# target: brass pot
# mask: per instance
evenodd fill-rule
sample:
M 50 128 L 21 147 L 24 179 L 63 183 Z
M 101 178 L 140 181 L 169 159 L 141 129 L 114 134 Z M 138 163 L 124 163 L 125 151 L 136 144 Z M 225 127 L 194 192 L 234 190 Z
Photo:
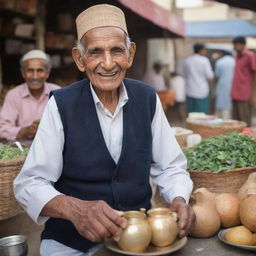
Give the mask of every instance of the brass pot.
M 124 229 L 118 242 L 119 247 L 126 251 L 137 252 L 143 252 L 149 244 L 151 239 L 151 234 L 152 234 L 150 226 L 146 218 L 146 214 L 142 212 L 136 211 L 128 211 L 124 213 L 124 216 L 127 220 L 127 227 Z
M 147 211 L 148 217 L 148 221 L 151 227 L 152 233 L 151 243 L 156 246 L 161 247 L 163 247 L 172 244 L 175 240 L 177 236 L 178 232 L 177 217 L 177 213 L 173 212 L 168 208 L 154 208 Z

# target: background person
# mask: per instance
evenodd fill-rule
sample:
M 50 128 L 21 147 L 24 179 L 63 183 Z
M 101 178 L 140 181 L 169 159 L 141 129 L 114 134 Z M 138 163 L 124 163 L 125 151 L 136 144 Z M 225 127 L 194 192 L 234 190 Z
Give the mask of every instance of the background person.
M 185 79 L 186 83 L 186 104 L 188 113 L 193 112 L 202 112 L 208 114 L 209 110 L 209 80 L 213 79 L 214 75 L 209 60 L 206 56 L 207 54 L 207 50 L 204 44 L 200 43 L 196 43 L 193 48 L 194 48 L 194 55 L 190 56 L 183 61 L 183 69 L 182 67 L 183 72 L 182 74 Z
M 49 96 L 51 90 L 59 89 L 60 87 L 54 84 L 45 82 L 49 76 L 51 67 L 51 66 L 49 57 L 43 52 L 39 50 L 31 50 L 22 57 L 20 62 L 21 66 L 21 75 L 26 82 L 16 87 L 7 92 L 0 114 L 0 137 L 12 141 L 22 139 L 33 139 L 37 130 L 40 118 L 47 103 Z
M 158 95 L 162 104 L 162 106 L 165 112 L 167 111 L 168 106 L 173 106 L 175 102 L 175 92 L 169 88 L 167 88 L 163 74 L 162 73 L 164 67 L 165 69 L 165 64 L 164 64 L 160 61 L 156 61 L 151 69 L 147 71 L 143 79 L 143 81 L 150 85 L 153 89 L 154 88 Z
M 178 116 L 180 121 L 185 121 L 186 115 L 186 94 L 185 81 L 183 77 L 175 71 L 171 73 L 171 77 L 170 81 L 171 87 L 174 91 L 175 93 L 175 106 L 174 106 L 177 110 Z
M 231 52 L 225 51 L 223 51 L 222 56 L 216 61 L 215 66 L 215 76 L 217 80 L 216 84 L 215 93 L 215 114 L 219 117 L 225 119 L 230 119 L 231 117 L 231 110 L 232 106 L 231 97 L 231 89 L 233 77 L 235 62 Z
M 234 48 L 237 54 L 235 60 L 235 65 L 234 76 L 233 78 L 231 95 L 232 99 L 233 109 L 232 113 L 233 119 L 242 121 L 246 122 L 248 126 L 251 126 L 252 112 L 252 108 L 253 104 L 256 104 L 256 79 L 255 75 L 256 71 L 256 57 L 254 53 L 246 49 L 246 41 L 244 37 L 235 37 L 233 41 Z
M 145 82 L 154 88 L 156 92 L 162 92 L 167 90 L 162 72 L 164 65 L 161 61 L 156 61 L 155 63 L 154 61 L 152 68 L 147 71 L 143 79 L 144 83 Z
M 55 90 L 49 101 L 24 166 L 14 182 L 15 196 L 34 221 L 40 224 L 45 223 L 40 250 L 41 255 L 81 255 L 106 238 L 117 238 L 127 223 L 118 211 L 137 210 L 141 208 L 150 208 L 151 190 L 149 179 L 150 174 L 155 184 L 159 186 L 164 196 L 179 215 L 180 237 L 187 234 L 195 217 L 192 208 L 187 204 L 192 188 L 192 182 L 186 169 L 186 159 L 178 144 L 161 107 L 160 102 L 153 89 L 140 81 L 124 78 L 126 71 L 132 64 L 136 46 L 129 40 L 123 11 L 114 6 L 105 4 L 92 6 L 80 14 L 76 20 L 78 36 L 78 45 L 72 49 L 74 60 L 79 70 L 86 73 L 89 79 L 84 79 L 60 90 Z

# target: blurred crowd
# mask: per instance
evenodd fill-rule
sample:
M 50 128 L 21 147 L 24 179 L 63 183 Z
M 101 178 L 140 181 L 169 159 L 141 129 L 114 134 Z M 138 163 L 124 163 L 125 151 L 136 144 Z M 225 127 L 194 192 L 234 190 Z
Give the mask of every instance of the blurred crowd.
M 154 88 L 159 97 L 165 112 L 169 109 L 176 114 L 179 122 L 184 122 L 188 113 L 193 112 L 200 112 L 213 115 L 223 119 L 233 119 L 246 122 L 249 127 L 252 123 L 252 113 L 253 107 L 256 101 L 255 91 L 256 85 L 256 54 L 246 48 L 246 41 L 244 37 L 237 37 L 233 39 L 234 51 L 219 50 L 218 55 L 213 64 L 208 53 L 205 45 L 201 43 L 195 43 L 193 47 L 194 54 L 182 60 L 181 65 L 177 65 L 177 69 L 170 73 L 169 64 L 159 60 L 154 62 L 151 68 L 145 74 L 143 81 Z M 24 83 L 8 91 L 1 109 L 0 116 L 0 139 L 9 141 L 22 140 L 32 140 L 36 133 L 38 125 L 49 96 L 50 91 L 61 87 L 46 82 L 49 76 L 51 69 L 51 65 L 50 60 L 44 52 L 37 50 L 32 50 L 23 56 L 20 63 Z
M 256 71 L 256 54 L 246 48 L 246 39 L 243 37 L 237 37 L 233 39 L 234 51 L 223 50 L 219 50 L 213 65 L 205 45 L 201 43 L 194 44 L 193 49 L 194 53 L 183 60 L 176 70 L 168 74 L 170 79 L 166 83 L 166 71 L 168 68 L 166 64 L 160 61 L 156 61 L 150 70 L 145 74 L 144 81 L 151 85 L 158 93 L 166 112 L 167 106 L 171 106 L 172 110 L 176 112 L 180 121 L 184 121 L 188 113 L 193 112 L 201 112 L 207 114 L 212 114 L 223 119 L 233 119 L 246 122 L 250 127 L 252 123 L 252 111 L 255 103 Z M 160 95 L 165 94 L 172 95 L 167 100 Z

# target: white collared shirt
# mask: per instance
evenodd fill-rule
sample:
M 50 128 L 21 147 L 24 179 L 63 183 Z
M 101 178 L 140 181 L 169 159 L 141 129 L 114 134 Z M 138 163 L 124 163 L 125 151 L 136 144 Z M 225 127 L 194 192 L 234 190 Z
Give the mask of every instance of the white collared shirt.
M 214 74 L 210 64 L 210 62 L 208 58 L 204 56 L 202 56 L 198 54 L 195 54 L 185 59 L 183 69 L 183 75 L 185 79 L 186 83 L 186 95 L 193 98 L 200 99 L 207 97 L 209 93 L 209 86 L 208 81 L 214 77 Z
M 38 130 L 23 167 L 21 171 L 14 181 L 14 191 L 17 199 L 33 220 L 39 224 L 43 224 L 49 218 L 40 216 L 40 213 L 47 202 L 61 193 L 52 186 L 61 176 L 63 164 L 63 158 L 62 154 L 64 142 L 64 136 L 63 127 L 54 97 L 51 97 L 47 105 L 39 126 Z M 169 124 L 163 111 L 159 98 L 157 98 L 155 114 L 151 124 L 153 137 L 152 146 L 152 162 L 150 174 L 154 183 L 159 186 L 161 192 L 166 200 L 170 203 L 176 196 L 181 196 L 188 202 L 192 189 L 192 182 L 186 169 L 187 163 L 185 158 L 175 138 L 174 133 Z M 113 159 L 117 162 L 121 153 L 123 130 L 123 107 L 129 99 L 125 87 L 121 86 L 119 102 L 113 115 L 103 106 L 92 87 L 91 88 L 94 101 L 100 124 L 107 147 Z

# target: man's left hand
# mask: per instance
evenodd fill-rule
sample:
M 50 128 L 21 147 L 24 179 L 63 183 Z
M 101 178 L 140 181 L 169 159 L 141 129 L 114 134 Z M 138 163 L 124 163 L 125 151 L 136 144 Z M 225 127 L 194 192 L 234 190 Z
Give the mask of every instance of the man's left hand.
M 187 204 L 186 203 L 185 199 L 181 197 L 177 197 L 173 199 L 171 206 L 171 210 L 176 212 L 178 215 L 178 216 L 179 236 L 182 237 L 187 236 L 194 222 L 196 217 L 192 207 Z

